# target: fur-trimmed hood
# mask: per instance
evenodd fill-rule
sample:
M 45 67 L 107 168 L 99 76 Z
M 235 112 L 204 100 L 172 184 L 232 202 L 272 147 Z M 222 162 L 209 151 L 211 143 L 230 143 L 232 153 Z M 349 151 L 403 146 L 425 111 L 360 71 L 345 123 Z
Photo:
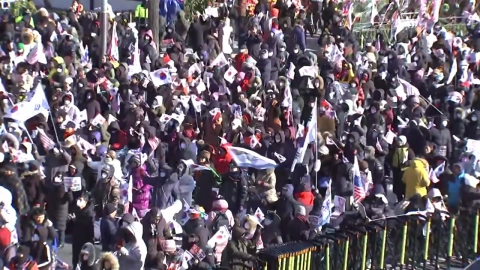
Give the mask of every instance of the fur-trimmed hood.
M 109 270 L 119 270 L 119 263 L 117 258 L 113 253 L 109 252 L 106 252 L 101 254 L 98 264 L 100 269 L 104 270 L 103 269 L 107 270 L 105 267 L 104 266 L 104 262 L 108 261 L 112 267 L 108 269 Z
M 460 114 L 461 114 L 461 119 L 465 119 L 466 115 L 465 109 L 464 111 L 462 108 L 458 107 L 456 109 L 455 107 L 454 113 L 455 111 L 455 115 Z

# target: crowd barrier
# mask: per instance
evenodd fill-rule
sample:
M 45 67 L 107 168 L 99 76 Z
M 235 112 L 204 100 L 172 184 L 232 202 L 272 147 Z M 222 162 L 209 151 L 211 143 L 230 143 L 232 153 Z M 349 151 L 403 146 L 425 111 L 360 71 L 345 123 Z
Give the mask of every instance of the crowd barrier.
M 356 270 L 375 269 L 442 269 L 454 267 L 466 267 L 479 256 L 478 241 L 479 210 L 463 210 L 460 214 L 445 217 L 443 213 L 436 213 L 428 217 L 415 215 L 409 216 L 399 216 L 370 222 L 362 224 L 348 225 L 340 224 L 340 228 L 319 236 L 315 240 L 307 242 L 293 242 L 266 248 L 259 253 L 259 258 L 263 265 L 263 269 L 298 270 L 343 270 L 352 269 Z

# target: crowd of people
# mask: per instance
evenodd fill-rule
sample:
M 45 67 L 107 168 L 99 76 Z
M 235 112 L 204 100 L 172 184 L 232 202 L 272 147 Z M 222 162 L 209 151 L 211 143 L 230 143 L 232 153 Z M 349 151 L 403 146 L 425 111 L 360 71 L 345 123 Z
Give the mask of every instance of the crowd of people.
M 214 13 L 210 5 L 204 14 L 196 13 L 190 22 L 179 7 L 160 16 L 160 42 L 155 44 L 151 28 L 130 23 L 121 15 L 110 13 L 107 55 L 102 55 L 99 17 L 86 11 L 75 0 L 66 14 L 52 13 L 43 8 L 32 14 L 27 10 L 18 18 L 5 14 L 0 24 L 1 94 L 0 162 L 0 262 L 8 269 L 49 269 L 66 267 L 82 269 L 129 270 L 152 269 L 250 269 L 263 266 L 257 255 L 262 248 L 292 241 L 310 241 L 334 223 L 330 221 L 344 212 L 364 208 L 358 219 L 376 219 L 408 212 L 430 210 L 455 211 L 480 199 L 478 159 L 480 155 L 480 102 L 477 97 L 480 44 L 480 24 L 471 4 L 465 6 L 467 33 L 453 33 L 446 30 L 434 15 L 421 5 L 417 28 L 401 30 L 392 38 L 381 35 L 361 43 L 351 28 L 356 16 L 350 12 L 352 4 L 334 1 L 268 2 L 260 0 L 250 15 L 244 1 L 219 3 Z M 56 254 L 69 240 L 72 245 L 72 261 L 62 262 Z M 307 36 L 318 38 L 318 47 L 307 48 Z

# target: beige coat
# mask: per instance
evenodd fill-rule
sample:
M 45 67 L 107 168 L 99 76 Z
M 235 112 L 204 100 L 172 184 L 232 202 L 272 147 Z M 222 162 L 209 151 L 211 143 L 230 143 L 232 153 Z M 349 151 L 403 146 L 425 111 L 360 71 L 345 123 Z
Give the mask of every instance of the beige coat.
M 276 186 L 276 177 L 274 173 L 274 170 L 267 170 L 267 172 L 260 177 L 258 177 L 257 184 L 257 190 L 259 194 L 263 197 L 264 195 L 267 202 L 270 203 L 277 202 L 278 198 L 275 186 Z

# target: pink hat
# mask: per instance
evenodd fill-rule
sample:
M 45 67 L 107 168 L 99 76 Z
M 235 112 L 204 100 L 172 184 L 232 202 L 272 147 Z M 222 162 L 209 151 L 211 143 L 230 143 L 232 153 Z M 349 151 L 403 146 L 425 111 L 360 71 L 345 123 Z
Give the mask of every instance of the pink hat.
M 212 206 L 214 210 L 215 209 L 222 210 L 227 210 L 229 205 L 227 201 L 223 199 L 219 199 L 219 200 L 214 201 Z
M 171 239 L 163 241 L 162 246 L 163 251 L 168 252 L 172 252 L 176 251 L 176 245 L 175 240 Z

